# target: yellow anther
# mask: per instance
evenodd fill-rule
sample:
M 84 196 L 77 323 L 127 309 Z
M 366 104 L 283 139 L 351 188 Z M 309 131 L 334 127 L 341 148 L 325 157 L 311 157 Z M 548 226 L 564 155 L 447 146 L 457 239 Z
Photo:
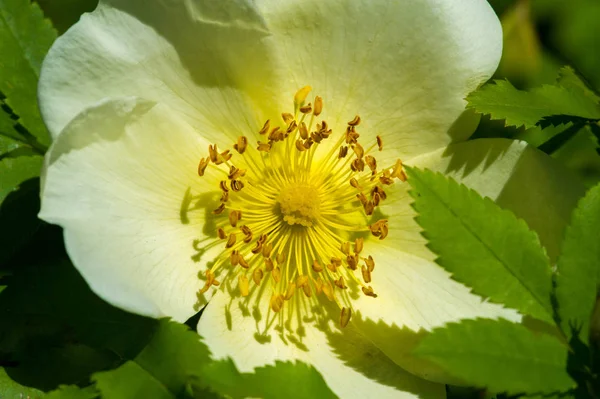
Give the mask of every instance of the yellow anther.
M 246 172 L 246 170 L 243 170 L 238 168 L 231 164 L 229 173 L 227 177 L 231 180 L 235 180 L 240 178 L 241 177 L 245 176 Z
M 262 250 L 262 246 L 263 246 L 262 242 L 258 241 L 257 241 L 255 246 L 251 251 L 253 254 L 257 254 L 261 252 Z
M 361 188 L 357 180 L 358 179 L 352 178 L 351 177 L 350 181 L 349 181 L 351 186 L 357 189 L 359 189 Z
M 281 270 L 279 266 L 276 266 L 272 271 L 272 276 L 276 283 L 280 283 L 279 282 L 281 278 Z
M 272 243 L 266 243 L 263 245 L 262 252 L 263 257 L 268 258 L 270 257 L 273 247 Z
M 387 237 L 389 229 L 388 225 L 388 221 L 386 219 L 382 219 L 369 226 L 369 228 L 372 234 L 382 240 Z
M 322 265 L 316 260 L 314 260 L 312 265 L 312 269 L 316 272 L 318 273 L 322 271 L 323 269 Z
M 357 238 L 356 237 L 354 244 L 354 251 L 357 255 L 358 254 L 362 251 L 364 244 L 364 239 L 361 237 Z
M 299 108 L 300 112 L 304 114 L 307 114 L 311 112 L 312 111 L 312 107 L 311 103 L 308 104 Z
M 286 259 L 286 254 L 283 252 L 282 252 L 278 254 L 276 258 L 277 264 L 280 265 L 284 263 Z
M 223 228 L 219 228 L 217 231 L 217 235 L 219 239 L 225 239 L 227 236 Z
M 225 209 L 225 204 L 223 203 L 221 203 L 219 207 L 212 211 L 212 213 L 218 215 L 222 213 Z
M 236 210 L 233 210 L 229 212 L 229 221 L 232 227 L 236 227 L 239 220 L 240 215 L 241 217 L 241 212 L 240 212 Z
M 265 261 L 265 269 L 267 272 L 271 272 L 274 268 L 274 266 L 273 262 L 270 258 L 266 258 Z
M 348 122 L 348 125 L 353 126 L 358 126 L 360 124 L 361 120 L 360 116 L 356 115 L 352 121 Z
M 261 235 L 258 240 L 261 244 L 264 244 L 266 241 L 268 237 L 268 235 L 266 234 L 261 234 Z
M 270 120 L 267 120 L 264 124 L 262 128 L 260 129 L 259 134 L 262 135 L 266 134 L 269 131 L 270 127 Z
M 321 114 L 323 107 L 323 101 L 321 97 L 320 96 L 316 96 L 314 102 L 314 107 L 313 112 L 314 116 L 318 116 Z
M 340 326 L 343 328 L 347 326 L 351 318 L 352 312 L 353 311 L 349 308 L 343 307 L 341 311 L 340 320 Z
M 342 289 L 346 289 L 347 287 L 343 278 L 343 276 L 340 276 L 339 279 L 335 280 L 334 279 L 334 283 L 338 288 Z
M 305 86 L 303 87 L 297 91 L 294 97 L 294 103 L 295 107 L 299 107 L 303 105 L 304 105 L 306 99 L 312 88 L 311 86 Z
M 199 162 L 198 169 L 198 175 L 200 176 L 204 176 L 205 171 L 207 167 L 210 162 L 210 158 L 208 157 L 206 158 L 201 158 Z
M 362 290 L 365 295 L 368 296 L 375 298 L 377 298 L 377 294 L 375 294 L 371 286 L 367 286 L 369 287 L 362 287 Z
M 339 258 L 333 257 L 331 258 L 331 262 L 334 266 L 338 267 L 342 265 L 342 260 Z
M 241 253 L 239 255 L 239 265 L 246 269 L 249 269 L 249 265 Z
M 355 143 L 352 147 L 353 150 L 357 158 L 362 158 L 364 155 L 364 149 L 359 143 Z
M 372 203 L 373 201 L 374 206 L 379 206 L 381 199 L 381 198 L 378 193 L 374 193 L 372 197 L 373 198 Z
M 302 122 L 299 127 L 299 131 L 300 137 L 304 140 L 308 139 L 309 135 L 309 133 L 306 124 L 303 122 Z
M 297 139 L 295 145 L 297 150 L 301 152 L 306 151 L 306 148 L 303 143 L 300 139 Z
M 231 189 L 235 192 L 237 192 L 241 191 L 244 186 L 243 182 L 240 180 L 232 180 L 230 183 L 230 185 Z
M 357 268 L 358 263 L 359 259 L 358 260 L 358 255 L 348 255 L 346 259 L 348 266 L 349 269 L 352 270 L 356 270 Z
M 387 194 L 385 192 L 381 187 L 377 186 L 376 186 L 371 190 L 371 194 L 373 197 L 376 193 L 377 194 L 380 196 L 381 200 L 385 200 L 387 198 Z
M 290 124 L 290 122 L 294 121 L 294 117 L 292 114 L 288 113 L 282 113 L 281 115 L 283 120 L 286 125 Z
M 366 155 L 364 161 L 365 159 L 365 162 L 370 169 L 371 171 L 375 173 L 377 168 L 377 164 L 376 160 L 373 156 L 369 155 Z
M 229 237 L 226 244 L 226 248 L 231 248 L 234 244 L 235 246 L 236 240 L 236 234 L 232 233 L 229 236 Z
M 375 205 L 373 201 L 367 201 L 364 205 L 365 214 L 371 216 L 369 215 L 373 215 L 375 207 Z
M 284 303 L 284 299 L 282 295 L 278 294 L 273 294 L 270 301 L 270 306 L 273 311 L 277 313 L 278 312 L 282 309 Z
M 240 290 L 241 295 L 245 297 L 249 295 L 249 283 L 248 278 L 244 275 L 240 275 L 238 278 L 238 286 Z
M 351 170 L 354 172 L 360 172 L 364 171 L 365 164 L 362 158 L 355 158 L 351 164 Z
M 322 287 L 323 292 L 330 301 L 334 301 L 335 299 L 334 293 L 332 285 L 328 282 L 324 282 L 323 286 Z
M 341 146 L 339 150 L 338 157 L 339 158 L 345 158 L 347 156 L 348 150 L 348 146 Z
M 306 297 L 310 298 L 312 295 L 312 291 L 309 285 L 307 284 L 306 284 L 302 286 L 302 289 Z
M 326 266 L 330 271 L 335 272 L 337 271 L 336 266 L 334 264 L 330 263 L 329 262 Z
M 292 298 L 296 288 L 296 284 L 292 282 L 290 282 L 287 287 L 284 298 L 286 300 L 288 300 Z
M 256 285 L 260 285 L 261 282 L 263 277 L 263 273 L 262 269 L 258 268 L 257 268 L 253 271 L 252 276 L 253 280 Z
M 370 283 L 371 281 L 371 273 L 367 267 L 366 266 L 362 266 L 361 269 L 362 276 L 365 283 Z
M 308 284 L 309 278 L 307 275 L 301 275 L 297 277 L 296 282 L 297 287 L 303 287 L 303 286 Z
M 271 149 L 271 144 L 267 143 L 263 143 L 259 141 L 257 143 L 257 150 L 260 151 L 265 152 L 269 152 Z
M 248 141 L 246 137 L 244 136 L 239 136 L 236 143 L 233 146 L 233 147 L 239 154 L 243 154 L 245 151 L 247 147 Z
M 237 250 L 233 250 L 231 253 L 230 258 L 230 262 L 233 267 L 237 266 L 239 264 L 240 256 L 239 251 Z
M 209 153 L 209 157 L 212 162 L 216 164 L 218 164 L 217 161 L 219 161 L 217 146 L 216 144 L 214 145 L 209 145 L 208 149 Z
M 381 137 L 381 136 L 377 135 L 379 136 L 376 136 L 377 146 L 378 144 L 378 150 L 381 151 L 383 150 L 383 141 Z
M 373 272 L 375 267 L 375 263 L 374 260 L 370 254 L 367 258 L 364 259 L 367 266 L 369 272 Z
M 227 186 L 227 182 L 226 180 L 222 180 L 221 182 L 220 180 L 219 186 L 222 191 L 227 192 L 229 191 L 229 188 Z
M 220 163 L 229 161 L 232 157 L 232 155 L 230 152 L 230 150 L 227 150 L 219 154 L 219 157 Z
M 229 197 L 229 192 L 227 191 L 223 191 L 220 200 L 220 202 L 224 203 L 228 201 Z

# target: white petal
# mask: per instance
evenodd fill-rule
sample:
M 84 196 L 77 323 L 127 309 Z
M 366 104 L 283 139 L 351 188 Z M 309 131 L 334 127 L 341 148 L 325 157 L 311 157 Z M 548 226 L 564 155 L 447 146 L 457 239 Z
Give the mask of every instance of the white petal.
M 258 125 L 265 122 L 261 112 L 270 105 L 270 89 L 269 58 L 260 39 L 266 35 L 261 19 L 245 0 L 232 3 L 189 1 L 103 1 L 93 13 L 83 15 L 80 21 L 54 43 L 43 65 L 39 86 L 39 98 L 42 115 L 54 138 L 71 119 L 84 109 L 106 97 L 135 96 L 167 104 L 209 140 L 222 144 L 249 132 L 255 132 Z
M 343 132 L 346 123 L 359 114 L 363 121 L 358 129 L 366 147 L 374 143 L 375 135 L 382 135 L 386 148 L 395 150 L 397 157 L 408 158 L 445 146 L 452 140 L 451 134 L 458 134 L 457 139 L 468 137 L 476 126 L 469 117 L 456 126 L 456 133 L 448 133 L 452 126 L 465 109 L 465 96 L 490 77 L 496 69 L 501 55 L 502 35 L 500 23 L 486 0 L 430 0 L 408 1 L 373 0 L 341 1 L 306 0 L 257 0 L 257 6 L 265 17 L 267 29 L 273 34 L 268 38 L 278 51 L 280 61 L 273 66 L 281 68 L 283 99 L 291 98 L 295 89 L 311 84 L 315 94 L 323 96 L 325 105 L 324 118 Z
M 213 188 L 197 174 L 199 155 L 205 153 L 207 144 L 187 125 L 176 117 L 167 107 L 130 98 L 103 103 L 86 111 L 69 124 L 47 154 L 40 218 L 63 227 L 67 250 L 72 261 L 95 292 L 110 303 L 136 313 L 152 316 L 170 316 L 181 321 L 195 313 L 199 305 L 196 293 L 203 284 L 196 275 L 212 254 L 204 254 L 197 263 L 191 257 L 198 253 L 193 246 L 194 240 L 209 241 L 216 233 L 204 225 L 205 214 L 217 207 L 218 202 L 208 190 Z M 197 210 L 184 211 L 189 207 L 184 202 L 189 189 L 193 195 L 201 195 Z
M 265 335 L 263 327 L 268 317 L 268 300 L 266 296 L 256 305 L 248 305 L 240 299 L 232 299 L 227 293 L 219 292 L 211 300 L 204 312 L 198 325 L 198 331 L 216 359 L 230 357 L 241 371 L 250 372 L 257 367 L 274 364 L 276 360 L 285 361 L 300 360 L 313 366 L 320 373 L 331 390 L 341 398 L 359 397 L 394 398 L 414 397 L 429 398 L 445 398 L 444 386 L 424 381 L 404 371 L 366 340 L 350 325 L 340 331 L 330 322 L 316 326 L 314 322 L 303 322 L 305 334 L 298 342 L 298 335 L 285 331 L 286 341 L 281 339 L 279 333 L 272 328 Z M 297 324 L 291 330 L 296 331 Z
M 382 210 L 389 220 L 390 234 L 383 242 L 365 241 L 365 252 L 373 255 L 376 265 L 371 284 L 378 298 L 361 297 L 355 303 L 360 315 L 353 319 L 357 328 L 394 361 L 408 370 L 433 381 L 443 381 L 447 376 L 431 364 L 411 357 L 410 353 L 426 330 L 465 318 L 486 317 L 503 317 L 514 320 L 520 319 L 515 312 L 483 301 L 480 297 L 470 294 L 470 289 L 451 279 L 450 274 L 434 263 L 435 256 L 424 246 L 425 240 L 420 235 L 420 228 L 413 219 L 415 214 L 409 204 L 413 201 L 406 192 L 408 185 L 398 183 Z M 522 142 L 500 139 L 485 139 L 456 144 L 412 160 L 413 166 L 444 172 L 470 187 L 495 200 L 498 204 L 511 210 L 524 219 L 537 231 L 551 256 L 555 256 L 570 213 L 583 190 L 576 178 L 548 156 Z

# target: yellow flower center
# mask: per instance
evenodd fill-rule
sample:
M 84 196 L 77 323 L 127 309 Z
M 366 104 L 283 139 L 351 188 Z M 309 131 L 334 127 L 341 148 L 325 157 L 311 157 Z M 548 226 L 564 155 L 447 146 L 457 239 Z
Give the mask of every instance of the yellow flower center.
M 288 302 L 301 306 L 299 297 L 315 306 L 322 296 L 340 305 L 340 325 L 345 326 L 351 318 L 352 300 L 360 291 L 370 297 L 378 297 L 370 285 L 375 265 L 374 257 L 363 252 L 364 241 L 370 239 L 385 239 L 389 232 L 387 219 L 374 218 L 374 211 L 387 197 L 384 186 L 393 184 L 396 178 L 402 181 L 406 180 L 400 159 L 391 167 L 379 169 L 373 152 L 382 150 L 383 142 L 379 136 L 370 143 L 359 144 L 360 135 L 357 130 L 361 119 L 357 116 L 348 123 L 344 132 L 336 135 L 324 120 L 318 120 L 324 104 L 318 95 L 312 103 L 304 104 L 311 87 L 299 89 L 294 99 L 294 114 L 284 113 L 280 124 L 267 120 L 257 133 L 261 136 L 255 147 L 246 136 L 240 136 L 231 150 L 219 151 L 216 145 L 209 146 L 208 157 L 200 160 L 198 172 L 201 177 L 210 172 L 224 176 L 219 183 L 220 205 L 213 210 L 216 239 L 213 244 L 223 246 L 223 252 L 204 274 L 206 280 L 200 294 L 221 283 L 216 278 L 222 276 L 236 285 L 240 296 L 270 295 L 270 310 L 278 314 Z M 324 156 L 315 157 L 320 150 Z M 265 284 L 271 287 L 265 291 Z
M 316 222 L 319 217 L 320 201 L 320 194 L 318 188 L 311 184 L 301 183 L 292 183 L 283 189 L 278 199 L 278 201 L 284 221 L 291 225 L 299 224 L 303 226 L 310 227 Z

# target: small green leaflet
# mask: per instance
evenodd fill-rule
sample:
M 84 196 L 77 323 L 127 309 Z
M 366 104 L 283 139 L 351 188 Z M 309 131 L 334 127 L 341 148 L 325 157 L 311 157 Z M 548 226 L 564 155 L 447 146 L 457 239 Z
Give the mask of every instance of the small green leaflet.
M 571 223 L 567 229 L 562 248 L 562 252 L 558 260 L 558 270 L 556 278 L 556 296 L 558 303 L 558 313 L 561 323 L 561 328 L 569 340 L 572 335 L 573 329 L 581 331 L 579 337 L 583 342 L 588 343 L 589 325 L 596 301 L 597 286 L 600 281 L 600 244 L 598 234 L 598 226 L 600 226 L 600 184 L 589 190 L 587 194 L 579 203 L 573 214 Z
M 586 120 L 600 120 L 600 108 L 594 98 L 589 95 L 582 89 L 572 84 L 566 87 L 553 85 L 547 85 L 527 91 L 517 90 L 509 81 L 497 80 L 492 84 L 488 84 L 467 96 L 468 107 L 482 114 L 490 114 L 493 119 L 500 120 L 504 119 L 507 126 L 534 128 L 544 117 L 557 116 L 565 116 L 582 118 Z
M 417 221 L 424 230 L 424 235 L 429 241 L 428 245 L 439 257 L 436 261 L 453 275 L 455 279 L 473 288 L 472 292 L 542 320 L 553 323 L 551 300 L 551 271 L 548 259 L 536 234 L 529 229 L 525 222 L 516 218 L 511 212 L 501 209 L 488 198 L 482 198 L 478 193 L 438 173 L 407 168 L 412 197 L 416 200 L 413 205 L 418 214 Z
M 36 389 L 23 386 L 16 382 L 12 380 L 6 372 L 4 368 L 0 367 L 0 398 L 25 398 L 36 399 L 44 397 L 44 393 Z
M 87 387 L 82 389 L 77 386 L 73 385 L 62 385 L 57 389 L 47 394 L 43 399 L 94 399 L 99 397 L 99 394 L 93 386 Z
M 2 203 L 8 194 L 14 190 L 16 190 L 19 185 L 26 180 L 39 176 L 43 162 L 43 158 L 40 156 L 23 156 L 16 158 L 5 158 L 0 161 L 0 176 L 3 176 L 0 180 L 0 204 Z
M 456 377 L 476 386 L 486 387 L 493 392 L 505 392 L 511 395 L 522 393 L 544 393 L 563 392 L 573 389 L 576 385 L 566 370 L 567 364 L 568 348 L 552 336 L 541 334 L 535 334 L 522 325 L 502 320 L 476 319 L 478 320 L 465 320 L 460 323 L 452 323 L 443 328 L 436 329 L 424 338 L 415 351 L 416 355 L 434 362 Z
M 42 60 L 56 37 L 56 32 L 49 21 L 45 19 L 38 5 L 28 0 L 0 0 L 0 55 L 0 92 L 6 97 L 4 101 L 20 119 L 21 124 L 26 127 L 41 144 L 47 146 L 50 141 L 47 131 L 39 113 L 37 105 L 37 86 Z
M 300 363 L 279 362 L 276 366 L 267 366 L 256 369 L 254 373 L 240 373 L 230 359 L 218 361 L 212 360 L 208 349 L 199 336 L 182 325 L 162 319 L 159 328 L 150 342 L 134 360 L 125 363 L 115 370 L 96 373 L 91 377 L 102 397 L 124 399 L 135 397 L 145 397 L 170 399 L 182 397 L 219 397 L 223 395 L 235 398 L 249 397 L 278 398 L 283 396 L 291 398 L 318 397 L 323 398 L 331 398 L 335 397 L 316 370 L 310 366 Z

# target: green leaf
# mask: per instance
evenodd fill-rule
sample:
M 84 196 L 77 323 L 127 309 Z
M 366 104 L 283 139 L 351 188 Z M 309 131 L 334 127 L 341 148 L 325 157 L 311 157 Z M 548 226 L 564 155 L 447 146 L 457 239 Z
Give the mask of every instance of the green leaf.
M 3 176 L 0 180 L 0 205 L 10 193 L 18 188 L 20 184 L 29 179 L 39 176 L 42 168 L 43 160 L 42 156 L 22 156 L 24 157 L 12 158 L 5 158 L 0 161 L 0 176 Z
M 36 389 L 23 386 L 12 380 L 6 372 L 4 368 L 0 367 L 0 398 L 4 399 L 21 398 L 37 399 L 43 397 L 43 392 Z
M 255 373 L 240 373 L 230 359 L 209 364 L 203 371 L 203 376 L 213 390 L 232 398 L 258 397 L 268 399 L 288 398 L 292 399 L 315 398 L 336 398 L 328 387 L 320 374 L 312 367 L 301 362 L 276 362 L 275 366 L 266 366 L 255 369 Z
M 41 10 L 37 4 L 27 0 L 0 0 L 0 52 L 2 56 L 0 60 L 0 93 L 7 97 L 4 101 L 20 119 L 21 124 L 27 128 L 37 139 L 43 145 L 49 145 L 50 139 L 37 107 L 37 84 L 39 77 L 42 60 L 56 37 L 56 32 L 52 27 L 49 21 L 45 20 Z
M 185 326 L 163 319 L 160 323 L 159 327 L 149 343 L 134 360 L 123 364 L 119 369 L 94 374 L 92 378 L 103 397 L 114 398 L 150 397 L 155 398 L 174 398 L 186 391 L 187 384 L 191 375 L 199 375 L 203 365 L 210 361 L 210 357 L 207 347 L 200 341 L 200 337 Z
M 556 278 L 556 296 L 558 303 L 558 314 L 561 321 L 561 328 L 569 340 L 573 336 L 573 329 L 582 331 L 579 337 L 583 342 L 588 343 L 590 321 L 594 308 L 596 300 L 597 287 L 600 282 L 600 246 L 598 240 L 598 229 L 600 225 L 600 184 L 589 190 L 585 197 L 581 199 L 573 214 L 571 222 L 566 231 L 561 254 L 558 260 L 558 272 Z
M 407 168 L 412 197 L 416 200 L 413 205 L 418 214 L 417 221 L 424 230 L 423 234 L 429 241 L 429 246 L 439 257 L 436 261 L 453 275 L 455 279 L 473 288 L 473 292 L 542 320 L 552 322 L 551 289 L 551 272 L 548 259 L 537 237 L 522 220 L 516 218 L 511 212 L 501 209 L 488 198 L 482 198 L 478 193 L 438 173 Z
M 79 388 L 78 386 L 70 385 L 62 385 L 57 389 L 50 392 L 43 399 L 94 399 L 99 397 L 99 393 L 93 386 L 89 386 L 84 388 Z
M 443 328 L 436 329 L 425 337 L 415 351 L 416 355 L 431 361 L 446 369 L 448 373 L 467 382 L 471 385 L 485 387 L 494 392 L 506 392 L 510 395 L 522 393 L 544 393 L 563 392 L 575 388 L 575 383 L 566 371 L 567 364 L 568 348 L 553 337 L 543 334 L 535 334 L 522 325 L 500 320 L 477 319 L 479 320 L 465 320 L 460 323 L 452 323 Z
M 575 116 L 592 120 L 600 120 L 600 109 L 597 102 L 592 99 L 581 89 L 577 87 L 567 87 L 547 85 L 527 91 L 519 91 L 507 81 L 497 80 L 472 93 L 467 97 L 468 107 L 482 114 L 490 114 L 492 119 L 504 119 L 507 126 L 511 126 L 532 128 L 545 117 L 555 115 L 564 115 Z
M 112 398 L 152 397 L 170 399 L 189 396 L 200 397 L 216 397 L 214 392 L 234 398 L 256 397 L 269 398 L 304 398 L 308 397 L 331 398 L 336 397 L 326 385 L 319 373 L 312 367 L 303 363 L 277 362 L 275 366 L 267 366 L 255 369 L 255 373 L 240 373 L 230 359 L 217 361 L 212 360 L 208 349 L 197 334 L 191 331 L 185 326 L 163 319 L 160 323 L 160 327 L 146 348 L 132 361 L 125 363 L 119 369 L 94 374 L 92 378 L 103 397 Z
M 565 66 L 559 71 L 559 75 L 557 79 L 557 84 L 568 89 L 579 89 L 583 91 L 585 95 L 589 97 L 593 101 L 600 104 L 600 97 L 592 90 L 588 86 L 575 71 L 571 66 Z

